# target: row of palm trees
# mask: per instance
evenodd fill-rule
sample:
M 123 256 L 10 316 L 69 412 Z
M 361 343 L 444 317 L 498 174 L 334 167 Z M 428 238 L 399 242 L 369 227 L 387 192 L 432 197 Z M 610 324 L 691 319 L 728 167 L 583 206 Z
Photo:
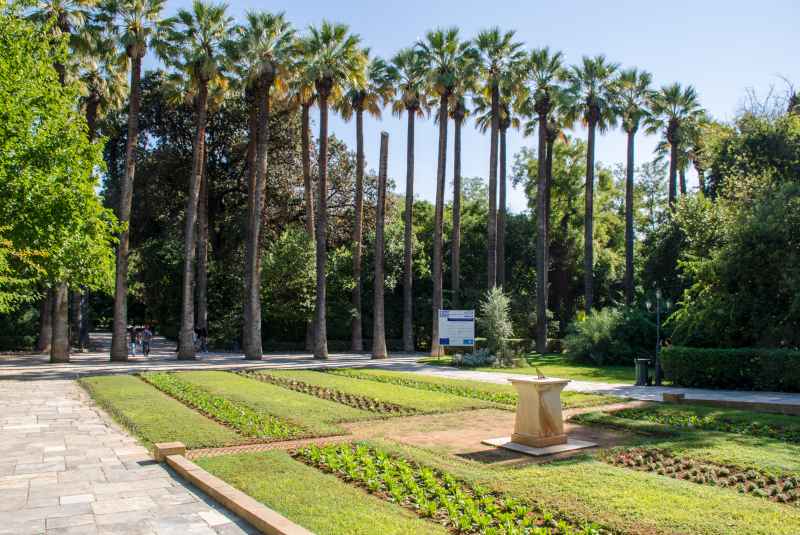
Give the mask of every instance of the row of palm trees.
M 676 202 L 676 176 L 694 156 L 688 132 L 698 132 L 704 117 L 693 88 L 675 84 L 653 91 L 650 74 L 636 69 L 622 70 L 603 56 L 585 57 L 577 65 L 567 66 L 561 53 L 545 48 L 526 51 L 513 32 L 492 28 L 464 40 L 457 28 L 435 29 L 388 61 L 374 56 L 345 24 L 323 22 L 298 35 L 282 14 L 248 13 L 242 26 L 228 17 L 225 5 L 198 0 L 172 18 L 162 17 L 164 0 L 102 0 L 98 6 L 88 6 L 89 0 L 44 0 L 37 13 L 72 21 L 61 28 L 78 42 L 100 42 L 105 46 L 80 47 L 82 62 L 103 63 L 109 73 L 129 72 L 129 106 L 125 172 L 120 186 L 118 215 L 122 223 L 129 223 L 135 171 L 142 58 L 152 48 L 167 66 L 175 89 L 194 106 L 196 127 L 186 215 L 179 359 L 194 358 L 193 331 L 196 326 L 205 327 L 205 307 L 195 319 L 195 265 L 203 212 L 205 126 L 209 103 L 224 97 L 245 99 L 249 107 L 248 200 L 245 246 L 243 347 L 247 358 L 261 358 L 260 241 L 268 167 L 269 114 L 273 106 L 300 109 L 307 232 L 316 243 L 316 307 L 313 321 L 309 322 L 307 340 L 316 358 L 327 358 L 326 315 L 326 264 L 328 116 L 331 107 L 346 120 L 356 120 L 356 164 L 353 237 L 352 349 L 362 350 L 361 275 L 363 220 L 364 114 L 379 118 L 384 107 L 407 117 L 403 349 L 413 351 L 412 220 L 414 181 L 414 121 L 434 113 L 439 129 L 433 247 L 433 299 L 432 352 L 438 352 L 437 316 L 443 305 L 443 222 L 449 122 L 454 121 L 454 177 L 452 267 L 453 304 L 459 305 L 460 249 L 460 136 L 464 120 L 473 113 L 479 129 L 490 131 L 487 242 L 487 287 L 503 285 L 506 188 L 506 137 L 508 129 L 524 127 L 526 135 L 538 130 L 537 237 L 537 345 L 541 350 L 546 344 L 548 238 L 553 145 L 565 130 L 580 122 L 588 129 L 585 232 L 585 306 L 588 313 L 593 306 L 593 195 L 596 136 L 619 122 L 628 136 L 626 200 L 626 301 L 633 299 L 633 200 L 634 136 L 643 124 L 649 132 L 661 131 L 670 150 L 669 203 Z M 112 360 L 126 360 L 128 228 L 121 233 L 117 253 Z M 310 166 L 310 110 L 315 104 L 319 111 L 318 173 L 314 195 Z M 198 295 L 202 295 L 203 273 L 198 273 Z M 77 69 L 87 78 L 88 68 Z

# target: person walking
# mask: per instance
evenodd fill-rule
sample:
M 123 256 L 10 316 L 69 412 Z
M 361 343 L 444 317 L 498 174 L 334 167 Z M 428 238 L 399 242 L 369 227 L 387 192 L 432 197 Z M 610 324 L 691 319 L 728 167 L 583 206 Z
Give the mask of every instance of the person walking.
M 135 357 L 136 343 L 136 335 L 133 327 L 129 327 L 128 330 L 130 355 Z
M 142 352 L 145 357 L 148 357 L 150 353 L 151 340 L 153 335 L 151 330 L 149 326 L 146 324 L 142 333 Z

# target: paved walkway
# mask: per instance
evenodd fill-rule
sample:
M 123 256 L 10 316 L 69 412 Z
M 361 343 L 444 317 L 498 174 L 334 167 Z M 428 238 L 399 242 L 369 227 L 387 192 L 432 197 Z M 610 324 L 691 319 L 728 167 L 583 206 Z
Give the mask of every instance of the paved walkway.
M 255 533 L 252 529 L 162 466 L 152 461 L 146 450 L 104 416 L 73 381 L 55 380 L 18 381 L 5 380 L 0 383 L 0 534 L 154 534 L 201 535 Z

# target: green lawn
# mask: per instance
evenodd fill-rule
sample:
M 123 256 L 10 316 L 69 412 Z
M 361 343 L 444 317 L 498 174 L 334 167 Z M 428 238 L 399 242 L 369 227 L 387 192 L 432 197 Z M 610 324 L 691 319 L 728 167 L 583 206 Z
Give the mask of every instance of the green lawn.
M 335 375 L 366 379 L 374 381 L 405 386 L 418 389 L 444 392 L 465 397 L 500 403 L 512 408 L 517 404 L 517 394 L 512 385 L 508 384 L 504 385 L 471 380 L 454 379 L 434 376 L 429 376 L 417 373 L 366 369 L 336 369 L 326 372 Z M 621 402 L 623 398 L 612 396 L 566 391 L 561 394 L 562 405 L 566 408 L 586 407 Z
M 576 519 L 594 521 L 625 533 L 646 534 L 667 534 L 690 533 L 704 535 L 725 535 L 744 532 L 750 535 L 787 535 L 800 533 L 800 508 L 773 503 L 761 498 L 738 494 L 733 490 L 701 485 L 645 472 L 639 472 L 609 465 L 588 455 L 548 464 L 533 464 L 522 467 L 495 467 L 429 450 L 385 440 L 373 441 L 377 447 L 448 472 L 473 484 L 477 484 L 558 510 Z
M 545 354 L 532 353 L 527 356 L 527 360 L 531 367 L 525 368 L 500 368 L 490 367 L 470 368 L 478 371 L 499 372 L 532 375 L 537 374 L 536 367 L 545 375 L 549 377 L 556 377 L 575 380 L 597 382 L 631 384 L 635 383 L 635 369 L 631 366 L 599 366 L 586 363 L 576 363 L 569 360 L 565 355 L 553 353 Z M 451 357 L 437 358 L 422 358 L 419 362 L 435 365 L 452 365 Z
M 99 405 L 148 446 L 158 442 L 181 441 L 189 448 L 216 447 L 245 442 L 245 439 L 232 430 L 196 412 L 136 377 L 121 375 L 83 378 L 79 381 Z
M 339 376 L 323 372 L 295 370 L 265 370 L 261 372 L 277 377 L 291 378 L 311 384 L 334 389 L 350 394 L 369 397 L 384 402 L 392 403 L 413 409 L 422 413 L 429 413 L 446 412 L 479 408 L 493 408 L 504 407 L 504 405 L 478 399 L 473 399 L 441 392 L 430 391 L 368 380 Z
M 211 393 L 246 405 L 259 412 L 264 412 L 293 423 L 307 430 L 315 436 L 343 434 L 347 431 L 336 423 L 376 418 L 375 414 L 344 405 L 255 380 L 228 372 L 218 371 L 196 371 L 176 374 L 182 379 L 198 386 Z
M 449 532 L 436 523 L 420 519 L 412 512 L 402 507 L 369 495 L 360 489 L 293 459 L 285 451 L 269 451 L 259 453 L 231 455 L 200 459 L 196 461 L 200 466 L 295 522 L 320 535 L 369 535 L 378 533 L 389 535 L 412 534 L 445 534 Z

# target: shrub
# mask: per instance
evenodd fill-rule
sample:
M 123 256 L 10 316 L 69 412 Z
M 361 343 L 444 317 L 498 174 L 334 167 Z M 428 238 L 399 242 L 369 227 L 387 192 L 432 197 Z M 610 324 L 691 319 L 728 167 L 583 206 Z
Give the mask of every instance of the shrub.
M 483 300 L 480 304 L 480 315 L 477 322 L 486 339 L 488 351 L 495 355 L 505 348 L 507 339 L 513 338 L 513 326 L 510 317 L 510 298 L 500 289 L 496 287 L 486 292 Z
M 652 354 L 655 342 L 655 325 L 644 313 L 634 308 L 606 308 L 595 312 L 582 321 L 577 321 L 572 324 L 564 341 L 567 356 L 575 360 L 600 364 L 619 364 L 632 365 L 634 358 Z
M 490 366 L 495 363 L 496 359 L 495 357 L 488 348 L 483 348 L 467 354 L 456 354 L 453 358 L 453 363 L 458 366 L 469 367 L 483 367 Z
M 672 346 L 662 350 L 661 358 L 666 378 L 678 385 L 692 387 L 800 392 L 800 350 L 751 348 L 731 349 L 699 348 Z

